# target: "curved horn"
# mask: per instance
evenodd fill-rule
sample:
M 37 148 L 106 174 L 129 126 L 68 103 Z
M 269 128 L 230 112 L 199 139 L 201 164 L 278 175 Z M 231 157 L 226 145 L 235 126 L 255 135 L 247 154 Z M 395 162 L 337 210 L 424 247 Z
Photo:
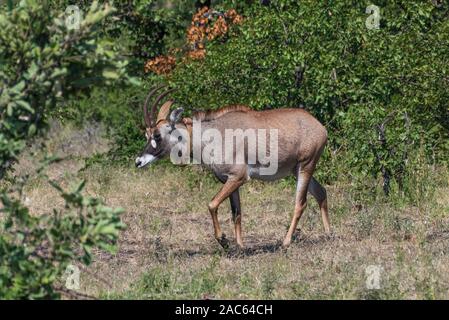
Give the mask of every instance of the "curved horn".
M 173 100 L 168 100 L 162 105 L 158 113 L 156 124 L 160 122 L 159 121 L 167 119 L 168 116 L 170 111 L 170 107 L 172 106 L 175 101 Z
M 166 91 L 157 97 L 157 98 L 152 106 L 151 111 L 151 119 L 154 119 L 156 115 L 156 108 L 160 101 L 170 93 L 176 90 L 177 89 L 171 89 Z M 153 123 L 152 123 L 153 125 L 155 124 Z
M 147 127 L 150 127 L 152 122 L 152 115 L 148 113 L 148 104 L 150 99 L 154 94 L 154 93 L 163 88 L 167 86 L 165 85 L 158 85 L 160 86 L 155 86 L 151 88 L 149 93 L 146 98 L 143 108 L 144 117 L 145 123 Z

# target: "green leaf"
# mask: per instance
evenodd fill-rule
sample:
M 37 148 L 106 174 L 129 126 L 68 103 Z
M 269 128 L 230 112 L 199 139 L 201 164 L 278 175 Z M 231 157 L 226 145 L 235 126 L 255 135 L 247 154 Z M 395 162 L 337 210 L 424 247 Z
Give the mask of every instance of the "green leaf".
M 35 124 L 31 124 L 29 127 L 28 132 L 28 136 L 34 136 L 36 133 L 37 129 Z
M 22 92 L 25 87 L 25 82 L 26 81 L 22 80 L 13 87 L 12 86 L 11 91 L 18 94 Z
M 119 74 L 115 71 L 111 69 L 105 69 L 102 74 L 104 78 L 108 79 L 112 79 L 115 80 L 119 78 Z
M 27 111 L 33 114 L 34 114 L 35 111 L 34 110 L 29 104 L 27 101 L 22 100 L 18 100 L 14 102 L 18 103 L 17 104 Z

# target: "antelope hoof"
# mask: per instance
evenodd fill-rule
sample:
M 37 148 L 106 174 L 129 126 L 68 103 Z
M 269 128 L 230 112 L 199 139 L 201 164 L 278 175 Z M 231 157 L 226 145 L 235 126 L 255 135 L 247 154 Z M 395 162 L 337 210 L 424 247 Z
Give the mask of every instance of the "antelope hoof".
M 280 252 L 283 254 L 288 254 L 289 251 L 291 247 L 289 244 L 284 244 L 284 242 L 280 248 Z
M 229 240 L 227 239 L 225 234 L 222 234 L 221 238 L 216 238 L 218 242 L 224 249 L 228 249 L 229 247 Z
M 287 239 L 289 240 L 284 240 L 282 245 L 282 249 L 286 250 L 290 245 L 291 243 L 291 239 Z

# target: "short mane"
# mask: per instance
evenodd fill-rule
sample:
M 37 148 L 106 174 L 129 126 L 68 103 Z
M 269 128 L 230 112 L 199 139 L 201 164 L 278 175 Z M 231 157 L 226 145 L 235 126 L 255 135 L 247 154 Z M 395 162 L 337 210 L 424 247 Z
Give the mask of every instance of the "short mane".
M 243 105 L 229 105 L 216 110 L 198 111 L 194 112 L 193 116 L 195 120 L 202 121 L 207 121 L 214 120 L 230 112 L 247 112 L 252 110 L 248 107 Z

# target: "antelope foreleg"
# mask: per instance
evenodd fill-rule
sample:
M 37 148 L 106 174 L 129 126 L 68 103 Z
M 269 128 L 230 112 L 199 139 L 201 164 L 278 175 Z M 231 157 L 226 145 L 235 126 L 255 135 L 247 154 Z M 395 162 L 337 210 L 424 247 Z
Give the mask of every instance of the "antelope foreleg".
M 236 190 L 245 182 L 242 180 L 232 179 L 228 179 L 219 192 L 215 196 L 209 204 L 208 208 L 211 215 L 214 228 L 214 233 L 215 237 L 220 244 L 224 247 L 228 246 L 228 242 L 225 236 L 222 232 L 218 220 L 218 216 L 217 214 L 219 205 Z

